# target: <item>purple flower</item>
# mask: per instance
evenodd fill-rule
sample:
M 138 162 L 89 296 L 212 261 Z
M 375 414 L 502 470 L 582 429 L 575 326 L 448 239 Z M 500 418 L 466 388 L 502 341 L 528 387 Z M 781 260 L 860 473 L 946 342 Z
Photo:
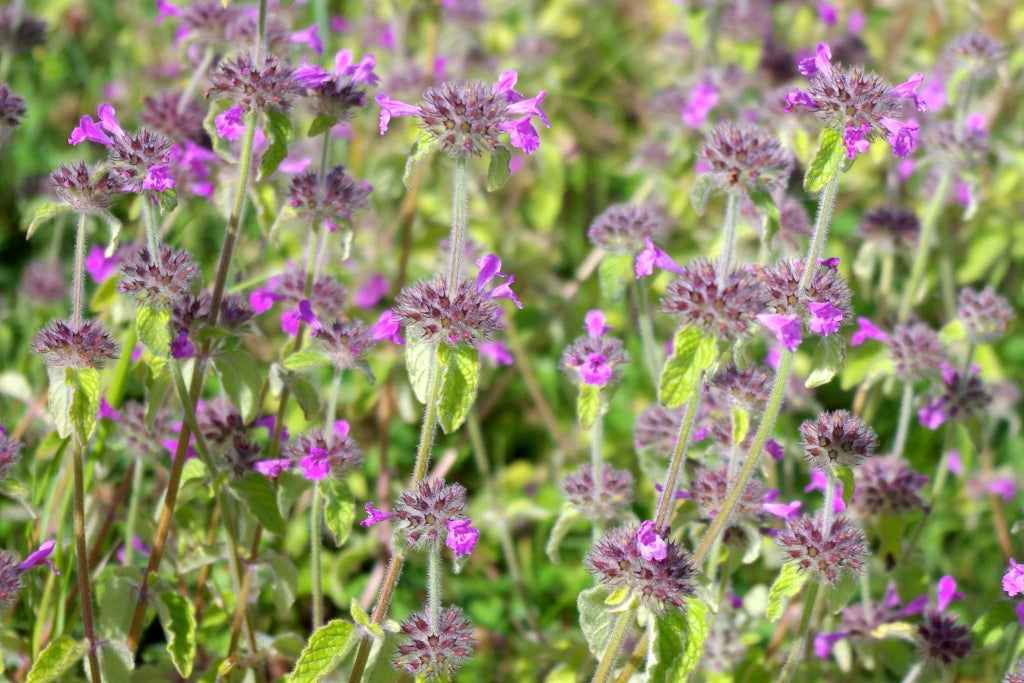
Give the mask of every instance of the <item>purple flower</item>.
M 394 513 L 374 509 L 372 502 L 368 502 L 365 506 L 365 510 L 367 514 L 367 518 L 359 523 L 361 526 L 368 527 L 391 518 Z
M 1024 601 L 1017 603 L 1014 609 L 1015 613 L 1018 617 L 1019 624 L 1024 627 Z
M 719 97 L 717 88 L 712 83 L 702 82 L 693 87 L 688 94 L 687 100 L 680 112 L 682 121 L 691 127 L 698 128 L 703 124 L 711 110 L 717 105 Z
M 819 43 L 816 48 L 814 57 L 808 57 L 798 62 L 798 71 L 803 75 L 808 77 L 812 76 L 820 71 L 824 74 L 831 74 L 831 54 L 830 47 L 824 43 Z
M 666 559 L 668 547 L 666 541 L 657 533 L 653 521 L 645 520 L 640 526 L 637 532 L 637 547 L 642 557 L 647 560 L 653 562 L 660 562 Z
M 100 283 L 104 281 L 112 275 L 116 271 L 119 260 L 116 254 L 110 257 L 106 257 L 104 249 L 96 244 L 91 249 L 86 259 L 85 268 L 95 282 Z
M 889 131 L 890 136 L 887 140 L 892 147 L 894 156 L 898 158 L 905 158 L 916 149 L 919 126 L 916 121 L 911 120 L 905 123 L 898 120 L 886 117 L 880 119 L 882 125 Z
M 304 299 L 299 302 L 298 310 L 285 312 L 281 316 L 281 324 L 282 330 L 291 335 L 297 335 L 300 323 L 305 323 L 313 334 L 322 329 L 322 325 L 312 308 L 311 301 Z
M 374 273 L 362 283 L 358 290 L 353 294 L 353 304 L 360 308 L 371 308 L 377 305 L 380 301 L 389 291 L 389 284 L 387 278 L 383 275 L 379 273 Z
M 811 469 L 810 481 L 803 491 L 808 493 L 812 491 L 819 490 L 823 492 L 827 490 L 828 481 L 827 476 L 820 469 Z M 841 481 L 836 480 L 833 501 L 833 512 L 839 512 L 844 511 L 846 507 L 842 496 L 843 486 Z
M 304 44 L 311 48 L 320 56 L 323 52 L 323 44 L 318 35 L 319 25 L 315 24 L 307 28 L 290 34 L 288 41 L 292 43 L 299 43 Z
M 233 141 L 239 137 L 244 131 L 245 126 L 242 119 L 243 109 L 243 105 L 237 105 L 226 110 L 214 118 L 217 135 L 229 141 Z
M 605 355 L 598 353 L 590 353 L 583 364 L 578 367 L 581 378 L 585 384 L 593 385 L 601 387 L 605 385 L 611 377 L 613 373 L 612 367 L 607 363 L 607 359 Z
M 884 342 L 888 341 L 888 335 L 883 331 L 874 325 L 871 320 L 865 317 L 857 317 L 858 328 L 851 337 L 850 343 L 853 347 L 861 344 L 868 339 Z
M 843 311 L 835 306 L 830 302 L 814 302 L 812 301 L 807 303 L 807 307 L 811 313 L 812 317 L 810 323 L 810 330 L 822 336 L 827 336 L 837 331 L 843 318 Z
M 113 140 L 103 132 L 103 130 L 93 121 L 92 117 L 84 114 L 81 118 L 78 126 L 73 129 L 68 140 L 68 144 L 75 145 L 87 140 L 99 143 L 109 147 L 113 145 Z
M 276 417 L 272 415 L 257 419 L 252 422 L 252 427 L 262 427 L 268 429 L 268 436 L 272 436 L 275 430 L 276 424 Z M 289 439 L 289 433 L 286 425 L 282 424 L 281 432 L 279 438 L 283 443 Z
M 301 65 L 293 71 L 292 77 L 302 85 L 307 88 L 316 88 L 325 84 L 331 80 L 331 74 L 320 66 L 307 64 L 305 57 L 303 57 Z
M 308 455 L 302 459 L 300 464 L 304 471 L 304 477 L 308 480 L 315 481 L 319 481 L 325 478 L 331 469 L 328 459 L 328 454 L 327 450 L 316 446 L 312 446 Z
M 766 502 L 762 504 L 761 508 L 766 512 L 781 519 L 788 519 L 797 516 L 802 505 L 801 501 L 793 501 L 789 503 L 784 503 Z
M 636 259 L 635 268 L 636 278 L 638 279 L 646 275 L 652 275 L 655 267 L 678 275 L 683 273 L 683 268 L 669 256 L 655 246 L 649 237 L 644 237 L 645 248 L 638 253 Z
M 370 329 L 370 333 L 375 341 L 388 340 L 395 344 L 402 345 L 405 343 L 400 331 L 400 320 L 390 308 L 382 312 L 378 320 Z
M 850 11 L 847 23 L 847 30 L 852 35 L 859 35 L 865 27 L 867 19 L 865 13 L 859 10 L 855 9 Z
M 841 631 L 837 632 L 824 632 L 816 635 L 814 641 L 814 651 L 816 656 L 822 659 L 826 659 L 830 656 L 833 646 L 839 641 L 844 639 L 851 634 L 847 631 Z
M 784 109 L 785 113 L 790 113 L 795 105 L 799 105 L 812 110 L 815 106 L 815 101 L 810 95 L 797 88 L 786 95 Z
M 190 358 L 195 355 L 195 347 L 188 338 L 187 330 L 182 329 L 174 340 L 171 341 L 170 348 L 171 354 L 173 358 L 178 360 Z
M 379 129 L 381 134 L 386 133 L 391 118 L 405 116 L 418 116 L 420 113 L 420 107 L 393 100 L 388 97 L 386 93 L 378 92 L 374 99 L 381 108 L 379 123 Z
M 148 168 L 142 184 L 143 189 L 150 190 L 157 192 L 162 192 L 175 187 L 175 178 L 171 175 L 169 166 L 166 164 L 156 164 Z
M 1024 564 L 1018 563 L 1012 558 L 1010 558 L 1010 568 L 1004 575 L 1002 579 L 1002 588 L 1011 597 L 1024 593 Z
M 947 397 L 943 396 L 933 401 L 927 403 L 918 410 L 919 421 L 921 425 L 926 427 L 934 431 L 946 421 L 947 415 L 944 406 Z
M 595 338 L 601 337 L 613 328 L 606 324 L 606 317 L 603 311 L 595 309 L 588 312 L 585 316 L 585 321 L 584 328 L 590 337 Z
M 284 470 L 288 469 L 291 463 L 290 458 L 275 459 L 258 461 L 253 464 L 253 469 L 272 480 L 276 480 Z
M 898 98 L 910 98 L 919 112 L 927 111 L 927 106 L 925 100 L 916 92 L 924 79 L 923 73 L 915 73 L 907 81 L 892 88 L 890 92 L 891 95 Z
M 791 352 L 795 352 L 802 340 L 802 330 L 797 314 L 758 314 L 755 319 L 762 325 L 774 333 L 779 344 Z
M 838 18 L 838 10 L 835 6 L 825 2 L 819 2 L 817 5 L 819 16 L 819 18 L 826 27 L 832 27 L 836 25 Z
M 766 443 L 764 450 L 769 453 L 771 458 L 777 461 L 782 461 L 784 454 L 784 450 L 781 444 L 779 444 L 776 440 L 769 438 Z
M 147 555 L 151 552 L 151 548 L 144 543 L 140 538 L 133 536 L 131 542 L 133 548 L 143 554 Z M 125 565 L 126 563 L 126 557 L 125 546 L 120 546 L 115 554 L 120 564 Z
M 19 571 L 24 572 L 41 565 L 47 565 L 52 569 L 55 574 L 60 575 L 60 573 L 49 558 L 55 547 L 55 541 L 50 540 L 41 544 L 39 548 L 28 556 L 18 567 Z
M 990 493 L 1000 496 L 1006 502 L 1010 502 L 1014 497 L 1016 493 L 1016 484 L 1014 478 L 1010 477 L 1002 477 L 991 480 L 988 484 L 987 488 Z
M 840 257 L 831 257 L 824 259 L 819 259 L 819 264 L 824 267 L 830 269 L 834 272 L 837 272 L 840 261 Z
M 947 468 L 948 466 L 949 471 L 958 476 L 963 476 L 963 465 L 960 453 L 957 449 L 951 449 L 948 453 Z
M 854 159 L 857 154 L 867 152 L 869 148 L 869 143 L 865 136 L 870 132 L 870 126 L 865 123 L 858 128 L 850 127 L 846 127 L 843 138 L 846 149 L 847 158 Z
M 494 277 L 507 278 L 507 281 L 500 283 L 486 292 L 488 298 L 504 298 L 511 299 L 518 309 L 523 309 L 522 304 L 510 287 L 515 281 L 514 275 L 500 272 L 501 261 L 495 254 L 487 254 L 475 262 L 480 268 L 476 281 L 476 289 L 483 292 L 487 286 Z
M 512 365 L 514 361 L 513 357 L 504 343 L 500 341 L 481 344 L 478 350 L 480 354 L 489 359 L 495 365 Z
M 366 55 L 357 63 L 353 63 L 354 58 L 351 51 L 342 49 L 335 54 L 333 75 L 338 79 L 349 78 L 353 84 L 364 84 L 375 86 L 381 81 L 373 70 L 376 65 L 375 57 L 371 54 Z
M 527 155 L 531 154 L 539 148 L 540 140 L 536 129 L 532 126 L 530 116 L 526 115 L 521 118 L 503 122 L 498 125 L 499 130 L 510 133 L 510 142 L 512 146 L 523 150 Z
M 158 25 L 162 23 L 165 17 L 172 16 L 180 17 L 184 11 L 180 8 L 164 0 L 156 0 L 156 4 L 158 13 L 154 23 Z
M 101 400 L 98 416 L 99 419 L 108 419 L 112 421 L 119 421 L 121 417 L 120 413 L 111 406 L 104 396 Z
M 458 557 L 470 554 L 476 545 L 479 535 L 479 531 L 471 526 L 473 521 L 467 519 L 450 519 L 447 523 L 448 532 L 446 536 L 446 545 L 454 551 L 456 557 Z
M 964 595 L 956 591 L 956 581 L 950 575 L 945 575 L 939 579 L 937 586 L 937 599 L 936 604 L 939 612 L 943 612 L 953 599 L 963 599 Z
M 249 297 L 249 302 L 255 314 L 260 314 L 272 308 L 275 302 L 283 299 L 284 296 L 269 289 L 264 289 L 260 288 L 253 291 Z

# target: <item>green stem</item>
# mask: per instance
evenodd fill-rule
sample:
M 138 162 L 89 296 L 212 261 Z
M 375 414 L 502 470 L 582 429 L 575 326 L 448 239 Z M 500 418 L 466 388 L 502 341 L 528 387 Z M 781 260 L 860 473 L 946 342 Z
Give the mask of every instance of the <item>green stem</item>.
M 927 265 L 927 257 L 935 234 L 936 226 L 947 196 L 953 173 L 953 169 L 948 166 L 941 170 L 938 183 L 927 206 L 921 222 L 917 248 L 909 279 L 903 293 L 897 318 L 897 322 L 905 322 L 908 318 L 924 276 Z
M 440 365 L 437 358 L 437 352 L 436 347 L 429 351 L 430 359 L 428 370 L 428 381 L 426 391 L 423 417 L 418 448 L 411 484 L 414 485 L 426 476 L 436 430 L 437 414 L 437 405 L 440 388 Z
M 599 393 L 599 408 L 591 426 L 591 445 L 590 450 L 593 485 L 593 500 L 598 504 L 602 496 L 603 470 L 603 418 L 605 406 L 605 397 Z M 592 519 L 595 538 L 599 536 L 601 532 L 599 519 Z
M 896 436 L 892 452 L 895 458 L 899 458 L 903 453 L 906 441 L 908 435 L 912 412 L 914 397 L 914 389 L 912 381 L 907 380 L 904 385 L 902 395 Z
M 74 495 L 74 519 L 76 550 L 78 562 L 78 580 L 85 634 L 88 642 L 88 660 L 92 680 L 97 683 L 102 681 L 99 665 L 98 652 L 98 642 L 95 635 L 91 589 L 91 584 L 88 554 L 86 544 L 83 445 L 77 434 L 72 436 Z
M 453 190 L 452 213 L 449 244 L 450 248 L 448 277 L 447 282 L 449 292 L 453 292 L 461 277 L 461 262 L 463 254 L 468 222 L 468 203 L 466 161 L 465 157 L 460 157 L 456 159 L 455 168 Z
M 591 683 L 605 683 L 609 678 L 625 637 L 632 622 L 633 610 L 627 609 L 618 616 L 609 638 L 602 658 L 595 673 Z
M 805 646 L 805 639 L 808 633 L 812 615 L 820 584 L 812 583 L 807 590 L 803 612 L 798 631 L 783 669 L 777 679 L 777 683 L 787 683 L 791 678 L 802 657 Z
M 158 267 L 162 266 L 161 256 L 159 248 L 159 230 L 156 223 L 155 212 L 152 193 L 147 191 L 141 194 L 140 198 L 142 206 L 142 212 L 144 217 L 147 246 L 154 264 Z
M 817 270 L 818 262 L 827 239 L 828 232 L 834 208 L 840 174 L 838 164 L 835 172 L 823 191 L 819 201 L 818 211 L 815 224 L 815 229 L 809 247 L 808 254 L 805 260 L 803 272 L 799 284 L 798 293 L 804 292 L 807 288 L 815 271 Z
M 662 364 L 661 354 L 654 337 L 653 324 L 648 301 L 646 288 L 642 289 L 638 281 L 634 279 L 631 285 L 631 293 L 637 313 L 638 325 L 641 335 L 645 364 L 656 389 L 660 381 L 658 369 Z
M 72 314 L 73 327 L 77 329 L 81 326 L 84 294 L 84 264 L 86 257 L 85 251 L 86 245 L 86 236 L 85 231 L 87 214 L 80 213 L 76 235 L 75 260 L 74 264 Z
M 783 351 L 780 360 L 771 394 L 751 447 L 746 456 L 742 467 L 718 513 L 709 526 L 693 555 L 693 563 L 699 566 L 710 550 L 715 540 L 721 532 L 740 498 L 751 475 L 756 467 L 768 438 L 772 432 L 782 404 L 786 387 L 793 364 L 794 352 Z
M 877 294 L 876 299 L 878 303 L 876 317 L 877 320 L 885 320 L 888 306 L 887 305 L 892 292 L 892 284 L 895 262 L 895 256 L 893 250 L 885 250 L 881 256 L 881 269 Z
M 1012 635 L 1010 639 L 1010 646 L 1006 649 L 1006 654 L 1000 666 L 999 672 L 1002 680 L 1009 674 L 1014 662 L 1015 656 L 1018 649 L 1022 633 L 1021 625 L 1018 623 L 1012 627 Z
M 836 486 L 835 475 L 831 468 L 828 468 L 826 472 L 827 479 L 824 502 L 823 513 L 823 536 L 828 539 L 831 527 L 831 519 L 833 512 L 835 492 Z
M 692 397 L 685 405 L 685 412 L 681 422 L 676 442 L 666 475 L 659 501 L 654 522 L 655 528 L 659 530 L 665 525 L 669 511 L 675 498 L 675 488 L 681 466 L 685 460 L 688 447 L 699 406 L 700 395 L 699 378 Z
M 732 268 L 732 264 L 735 259 L 737 225 L 738 221 L 738 196 L 732 192 L 728 193 L 725 215 L 723 225 L 723 242 L 718 264 L 717 281 L 719 289 L 724 286 L 728 274 Z
M 431 543 L 428 553 L 428 581 L 427 585 L 428 609 L 430 628 L 433 633 L 438 633 L 438 622 L 441 608 L 442 586 L 441 552 L 437 542 Z
M 129 504 L 124 533 L 124 564 L 131 568 L 135 550 L 134 546 L 135 530 L 137 526 L 139 503 L 142 496 L 143 478 L 143 464 L 140 457 L 135 456 L 135 465 L 132 477 L 132 486 L 129 499 Z
M 322 495 L 319 481 L 315 481 L 313 485 L 312 501 L 310 510 L 311 520 L 311 536 L 310 540 L 311 548 L 312 592 L 312 622 L 314 631 L 320 628 L 323 624 L 323 600 L 321 544 L 322 539 L 321 524 L 321 507 Z
M 902 683 L 913 683 L 916 681 L 923 669 L 924 661 L 920 660 L 915 663 L 902 680 Z M 876 662 L 876 667 L 880 666 L 880 663 Z
M 199 63 L 194 70 L 187 85 L 179 97 L 176 109 L 178 115 L 183 115 L 188 105 L 198 88 L 200 82 L 205 76 L 214 58 L 214 52 L 212 44 L 207 46 Z
M 942 492 L 949 469 L 948 463 L 950 450 L 951 450 L 955 431 L 955 421 L 948 421 L 944 426 L 945 432 L 942 449 L 935 479 L 933 483 L 932 494 L 933 505 L 937 501 Z

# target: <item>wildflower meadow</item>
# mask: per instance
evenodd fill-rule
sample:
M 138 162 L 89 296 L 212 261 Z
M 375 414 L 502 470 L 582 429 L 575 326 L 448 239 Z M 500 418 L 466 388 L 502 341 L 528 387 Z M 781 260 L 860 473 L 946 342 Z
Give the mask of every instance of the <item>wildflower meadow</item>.
M 1024 437 L 1022 427 L 1024 246 L 1024 6 L 1014 0 L 90 0 L 13 0 L 0 7 L 0 681 L 23 682 L 517 681 L 553 683 L 776 682 L 1024 682 Z

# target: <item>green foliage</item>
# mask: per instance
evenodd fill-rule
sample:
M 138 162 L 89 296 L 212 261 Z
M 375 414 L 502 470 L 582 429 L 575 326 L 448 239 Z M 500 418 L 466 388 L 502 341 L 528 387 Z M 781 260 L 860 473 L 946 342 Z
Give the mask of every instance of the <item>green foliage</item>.
M 302 652 L 289 678 L 290 683 L 317 683 L 324 680 L 341 662 L 358 641 L 358 631 L 351 623 L 341 620 L 332 620 L 312 634 L 308 643 Z
M 491 154 L 488 171 L 487 180 L 487 188 L 488 192 L 493 192 L 503 187 L 509 179 L 511 172 L 510 166 L 511 156 L 510 149 L 500 144 L 495 146 Z
M 476 398 L 479 379 L 479 355 L 476 349 L 450 346 L 443 344 L 436 348 L 441 374 L 438 404 L 438 423 L 447 435 L 460 427 L 468 415 Z
M 685 597 L 686 606 L 683 611 L 671 610 L 656 618 L 654 629 L 654 640 L 647 670 L 648 679 L 652 681 L 682 681 L 695 669 L 703 653 L 703 646 L 709 632 L 709 609 L 704 603 L 694 597 Z
M 616 617 L 609 611 L 606 601 L 611 592 L 602 585 L 581 591 L 577 599 L 580 626 L 592 655 L 598 660 L 602 657 Z
M 676 332 L 673 344 L 673 353 L 666 362 L 662 371 L 659 387 L 659 401 L 668 408 L 676 408 L 688 402 L 699 390 L 698 382 L 706 369 L 713 363 L 717 356 L 717 343 L 714 337 L 704 336 L 697 328 L 685 327 Z
M 403 183 L 407 189 L 411 189 L 412 179 L 413 172 L 418 165 L 437 148 L 438 144 L 436 140 L 431 134 L 426 131 L 421 131 L 417 139 L 413 144 L 407 158 L 402 178 Z
M 220 377 L 224 389 L 242 416 L 244 422 L 251 422 L 254 418 L 259 407 L 258 402 L 263 383 L 260 371 L 254 359 L 247 352 L 240 350 L 231 350 L 222 352 L 213 359 L 213 363 Z
M 602 257 L 598 271 L 600 286 L 602 295 L 610 301 L 618 301 L 622 299 L 626 288 L 633 277 L 633 264 L 634 258 L 631 254 L 607 253 Z
M 26 234 L 26 239 L 31 239 L 35 232 L 42 224 L 63 213 L 71 210 L 70 205 L 61 202 L 43 204 L 36 212 L 28 226 Z
M 246 471 L 243 476 L 231 479 L 229 485 L 230 489 L 267 531 L 277 534 L 282 534 L 285 530 L 285 524 L 277 505 L 277 499 L 273 487 L 265 476 L 254 471 Z
M 436 345 L 427 343 L 421 340 L 408 339 L 405 348 L 405 357 L 409 381 L 418 400 L 422 403 L 426 403 L 426 397 L 429 381 L 431 363 L 435 362 L 438 354 Z
M 167 639 L 167 650 L 176 669 L 181 676 L 188 678 L 191 674 L 196 654 L 196 631 L 195 608 L 187 597 L 174 592 L 167 591 L 160 594 L 157 601 L 157 611 Z
M 559 548 L 563 538 L 567 535 L 573 524 L 579 518 L 579 514 L 572 506 L 567 503 L 563 503 L 559 516 L 551 530 L 546 546 L 545 552 L 549 560 L 553 563 L 560 563 L 560 558 Z
M 61 635 L 51 641 L 34 662 L 25 679 L 26 683 L 48 683 L 59 680 L 66 673 L 85 655 L 88 649 L 88 643 L 84 641 L 77 641 L 67 635 Z
M 834 333 L 820 339 L 815 349 L 811 362 L 811 371 L 805 383 L 806 388 L 814 388 L 826 384 L 832 380 L 835 375 L 842 371 L 846 355 L 846 341 L 839 333 Z
M 821 134 L 817 151 L 808 165 L 804 180 L 804 189 L 808 192 L 814 193 L 822 191 L 833 178 L 838 171 L 838 166 L 845 153 L 845 146 L 841 135 L 830 128 L 824 128 Z
M 590 428 L 598 417 L 600 412 L 601 402 L 601 388 L 592 384 L 581 383 L 579 386 L 579 392 L 577 402 L 577 415 L 581 425 L 585 428 Z
M 335 545 L 339 547 L 344 545 L 350 534 L 355 516 L 355 501 L 345 480 L 334 477 L 329 477 L 320 482 L 321 491 L 324 499 L 323 511 L 327 527 L 335 537 Z
M 794 563 L 785 563 L 776 579 L 770 588 L 766 616 L 772 622 L 778 621 L 791 599 L 798 594 L 808 579 L 808 574 L 804 572 Z
M 263 129 L 269 144 L 260 161 L 258 179 L 263 180 L 273 174 L 287 155 L 289 143 L 292 137 L 292 120 L 286 112 L 271 108 L 264 111 L 266 121 Z
M 166 359 L 170 354 L 171 333 L 169 327 L 171 316 L 169 310 L 155 308 L 148 306 L 139 306 L 136 311 L 136 332 L 138 340 L 155 356 Z
M 331 357 L 321 351 L 313 350 L 301 350 L 292 354 L 285 358 L 282 364 L 285 369 L 295 371 L 299 371 L 324 366 L 331 363 Z
M 712 185 L 712 177 L 708 174 L 698 173 L 691 187 L 689 196 L 691 207 L 698 216 L 703 216 L 706 210 L 707 205 Z
M 326 114 L 318 114 L 313 120 L 307 132 L 307 137 L 313 137 L 328 132 L 337 122 L 337 117 Z

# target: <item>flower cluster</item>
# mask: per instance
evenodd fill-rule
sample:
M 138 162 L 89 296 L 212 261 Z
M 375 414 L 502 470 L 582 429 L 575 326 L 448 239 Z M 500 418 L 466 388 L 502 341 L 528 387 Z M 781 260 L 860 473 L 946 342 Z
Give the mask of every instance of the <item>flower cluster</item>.
M 365 527 L 394 517 L 401 521 L 401 533 L 410 545 L 417 547 L 436 546 L 443 537 L 447 546 L 458 556 L 469 554 L 475 547 L 479 534 L 465 514 L 466 502 L 466 489 L 458 484 L 446 485 L 442 479 L 431 478 L 422 480 L 411 489 L 404 491 L 399 497 L 392 512 L 385 512 L 374 509 L 372 503 L 366 503 L 367 519 L 360 523 Z
M 616 204 L 609 207 L 592 221 L 588 230 L 588 237 L 594 245 L 612 253 L 636 254 L 643 249 L 646 240 L 660 241 L 668 231 L 668 216 L 662 207 L 650 204 Z
M 227 99 L 233 106 L 240 106 L 244 112 L 274 110 L 288 113 L 295 97 L 301 93 L 301 88 L 288 64 L 272 53 L 267 53 L 259 60 L 252 54 L 245 53 L 221 61 L 210 74 L 209 85 L 204 91 L 205 96 Z
M 291 462 L 293 466 L 301 468 L 306 479 L 313 481 L 319 481 L 329 477 L 339 477 L 362 464 L 362 456 L 358 446 L 349 436 L 350 426 L 346 420 L 336 420 L 329 434 L 321 429 L 313 429 L 306 435 L 301 435 L 285 447 L 284 454 Z
M 322 68 L 314 65 L 308 65 L 304 58 L 301 66 L 294 71 L 293 78 L 305 87 L 315 113 L 339 121 L 346 120 L 352 116 L 354 109 L 364 107 L 366 103 L 366 90 L 364 86 L 376 86 L 379 82 L 379 78 L 374 72 L 376 61 L 374 55 L 366 55 L 357 63 L 349 50 L 341 50 L 335 54 L 333 70 L 329 72 Z
M 52 320 L 39 331 L 32 343 L 33 352 L 44 355 L 47 366 L 51 368 L 101 368 L 117 357 L 118 347 L 110 332 L 101 322 L 94 320 L 86 320 L 77 325 L 72 321 Z
M 629 471 L 617 469 L 606 464 L 602 467 L 600 486 L 595 488 L 593 469 L 590 465 L 582 465 L 563 479 L 562 491 L 566 501 L 586 519 L 601 521 L 614 520 L 627 510 L 632 500 L 633 478 Z
M 589 333 L 579 337 L 564 350 L 559 367 L 568 374 L 574 383 L 581 383 L 600 387 L 617 384 L 621 376 L 623 365 L 629 362 L 629 356 L 625 351 L 621 340 L 605 335 L 612 328 L 606 325 L 604 313 L 598 310 L 592 310 L 587 315 L 584 327 Z
M 793 156 L 783 148 L 778 138 L 762 127 L 750 124 L 738 124 L 724 120 L 709 132 L 699 157 L 707 169 L 702 172 L 710 177 L 712 186 L 725 192 L 746 193 L 761 191 L 772 193 L 784 189 L 794 166 Z
M 319 224 L 322 220 L 332 231 L 336 230 L 338 224 L 350 222 L 355 214 L 366 206 L 372 187 L 368 182 L 356 180 L 346 172 L 344 166 L 336 166 L 327 173 L 324 179 L 323 190 L 320 190 L 318 174 L 314 171 L 309 171 L 296 175 L 291 181 L 289 187 L 289 203 L 298 217 L 313 224 Z
M 437 617 L 436 627 L 431 627 L 430 613 L 425 609 L 411 615 L 402 622 L 401 630 L 407 638 L 398 645 L 392 663 L 395 669 L 415 675 L 433 679 L 452 676 L 471 656 L 474 643 L 472 624 L 458 606 L 442 607 Z
M 826 530 L 824 514 L 820 511 L 813 516 L 804 515 L 788 521 L 786 527 L 776 537 L 776 541 L 788 558 L 803 572 L 809 572 L 813 580 L 834 586 L 845 572 L 860 573 L 864 567 L 869 550 L 864 533 L 857 525 L 844 516 L 834 517 Z
M 814 467 L 824 471 L 830 470 L 834 464 L 854 468 L 877 449 L 880 441 L 874 431 L 860 418 L 844 410 L 832 412 L 822 412 L 816 419 L 803 422 L 800 428 L 805 459 Z
M 677 316 L 680 326 L 692 326 L 700 330 L 703 334 L 716 337 L 723 342 L 730 343 L 751 334 L 756 316 L 763 312 L 768 301 L 767 293 L 762 285 L 748 269 L 731 269 L 720 285 L 714 265 L 706 259 L 700 258 L 681 268 L 676 278 L 668 286 L 659 308 L 663 312 Z

